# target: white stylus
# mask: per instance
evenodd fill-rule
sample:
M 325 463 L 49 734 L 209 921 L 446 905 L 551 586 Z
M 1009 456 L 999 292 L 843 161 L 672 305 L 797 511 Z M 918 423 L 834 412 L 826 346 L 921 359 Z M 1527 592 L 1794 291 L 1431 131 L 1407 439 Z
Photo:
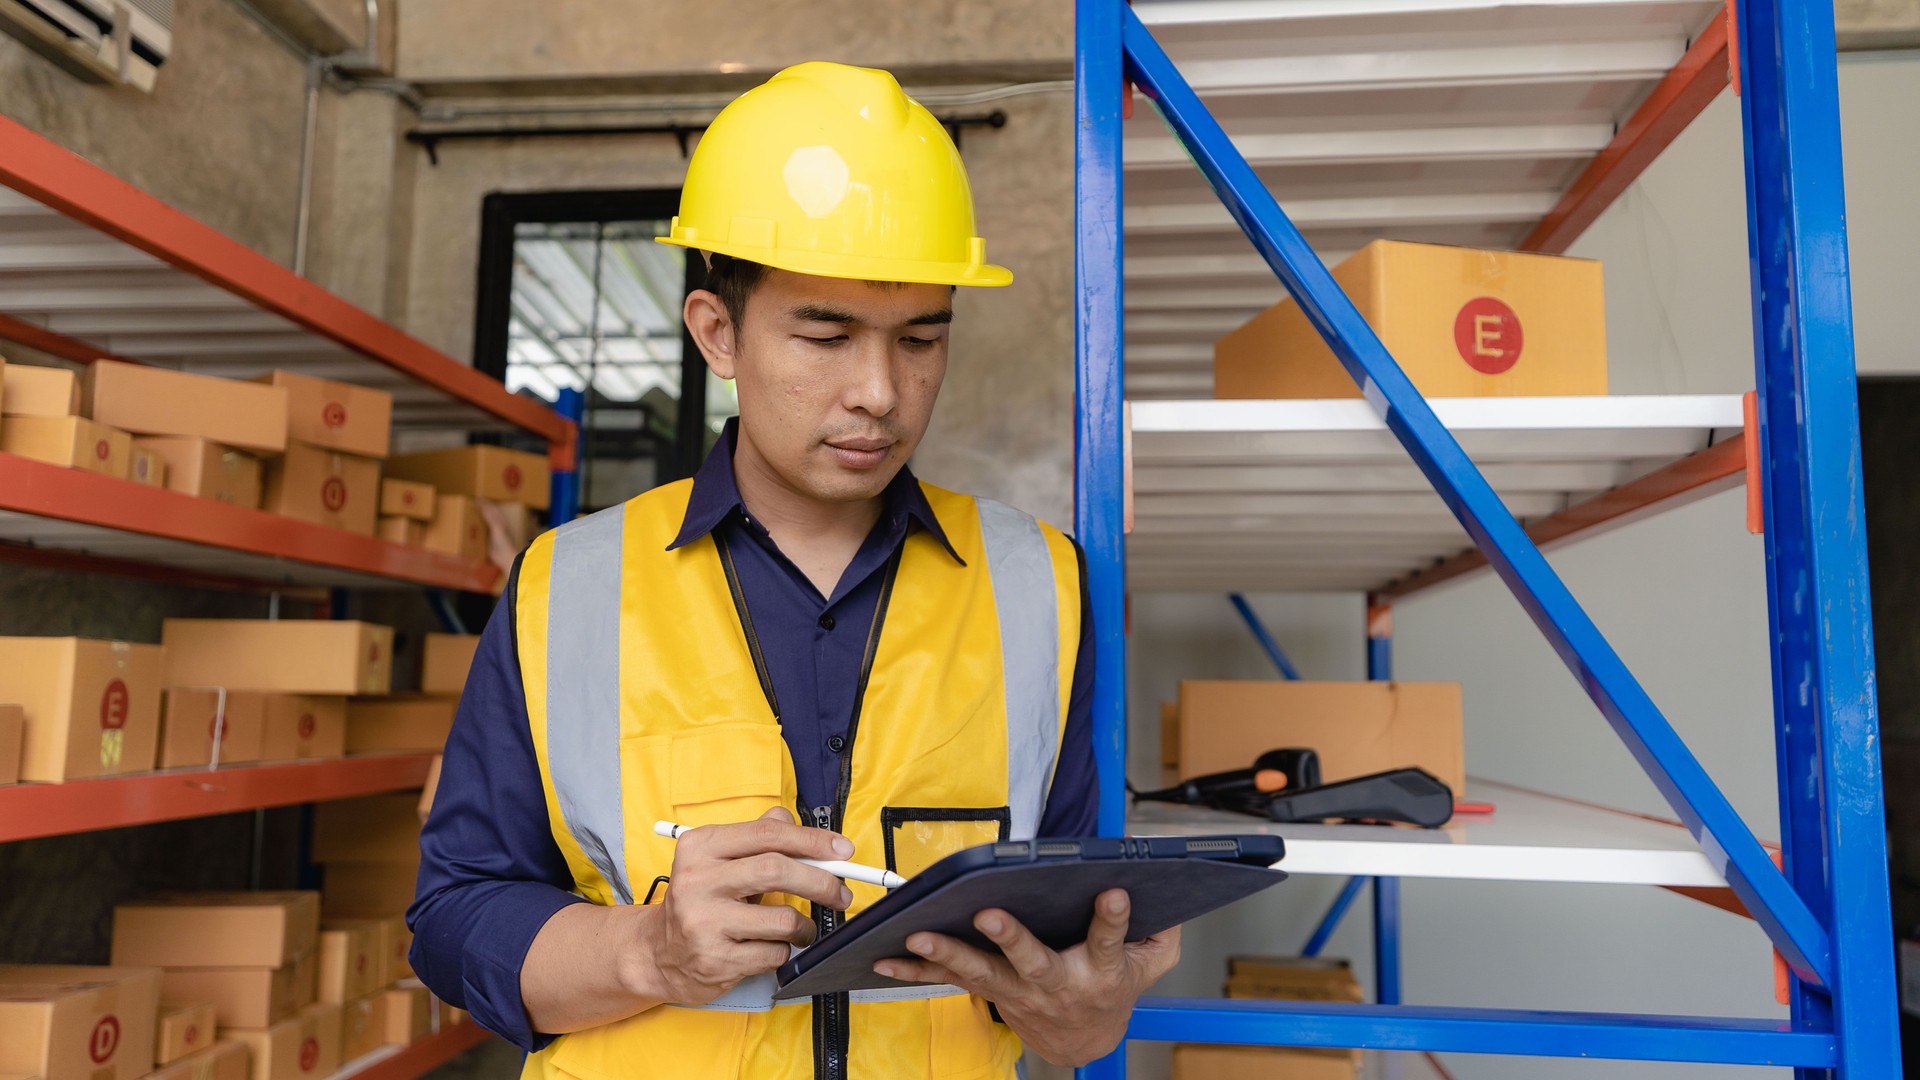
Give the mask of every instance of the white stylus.
M 904 877 L 892 871 L 851 862 L 802 858 L 795 860 L 806 865 L 823 869 L 836 877 L 890 889 L 898 888 L 907 881 Z M 676 840 L 693 827 L 679 825 L 665 820 L 657 820 L 653 828 L 657 835 Z

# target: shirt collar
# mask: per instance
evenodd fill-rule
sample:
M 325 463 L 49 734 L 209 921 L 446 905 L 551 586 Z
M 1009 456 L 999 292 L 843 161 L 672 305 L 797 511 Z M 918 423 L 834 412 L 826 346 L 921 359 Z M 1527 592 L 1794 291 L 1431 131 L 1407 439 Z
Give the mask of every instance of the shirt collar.
M 737 438 L 738 418 L 729 418 L 720 437 L 696 473 L 680 532 L 666 550 L 676 550 L 710 533 L 736 512 L 746 512 L 733 471 L 733 453 Z M 909 466 L 903 466 L 883 492 L 882 524 L 889 524 L 905 533 L 906 527 L 913 524 L 928 532 L 959 565 L 967 565 L 954 548 Z

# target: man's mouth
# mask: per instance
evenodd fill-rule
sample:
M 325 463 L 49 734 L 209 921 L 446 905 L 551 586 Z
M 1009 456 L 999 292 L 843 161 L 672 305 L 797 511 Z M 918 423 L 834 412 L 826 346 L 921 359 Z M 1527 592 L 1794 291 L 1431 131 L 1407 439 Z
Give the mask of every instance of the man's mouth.
M 892 440 L 877 437 L 867 438 L 854 438 L 850 437 L 828 441 L 825 445 L 829 450 L 844 466 L 863 469 L 875 467 L 883 462 L 894 444 Z

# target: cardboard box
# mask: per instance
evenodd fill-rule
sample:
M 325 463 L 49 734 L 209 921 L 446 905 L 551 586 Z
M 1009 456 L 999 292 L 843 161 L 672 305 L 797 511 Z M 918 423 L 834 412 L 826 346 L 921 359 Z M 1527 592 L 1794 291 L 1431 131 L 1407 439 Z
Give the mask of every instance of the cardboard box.
M 8 363 L 0 372 L 0 415 L 50 417 L 81 415 L 79 380 L 75 372 L 62 368 L 42 367 Z
M 181 1060 L 151 1073 L 147 1080 L 251 1080 L 251 1054 L 247 1045 L 237 1041 L 221 1040 L 203 1052 Z
M 158 767 L 206 767 L 214 762 L 214 733 L 220 731 L 219 764 L 244 764 L 263 760 L 265 696 L 249 692 L 175 688 L 163 691 L 162 728 Z M 220 719 L 224 695 L 224 723 Z
M 1171 1077 L 1175 1080 L 1356 1080 L 1362 1074 L 1348 1051 L 1282 1047 L 1255 1047 L 1176 1044 L 1172 1053 Z
M 406 1045 L 425 1037 L 430 1032 L 430 995 L 424 986 L 416 982 L 406 982 L 382 992 L 379 1006 L 383 1030 L 383 1042 L 388 1045 Z
M 386 476 L 431 484 L 441 495 L 456 494 L 527 505 L 536 509 L 548 509 L 550 497 L 550 473 L 546 457 L 496 446 L 479 445 L 394 456 L 387 461 Z
M 384 1017 L 380 1009 L 381 998 L 378 993 L 347 1002 L 342 1005 L 342 1043 L 341 1058 L 343 1063 L 349 1063 L 384 1046 Z
M 267 463 L 262 507 L 271 512 L 364 535 L 374 535 L 378 508 L 379 461 L 296 441 L 289 441 L 284 455 Z
M 375 535 L 388 542 L 414 547 L 422 547 L 426 526 L 420 521 L 408 517 L 390 516 L 382 516 L 377 519 Z
M 442 494 L 437 498 L 435 517 L 425 528 L 420 545 L 428 550 L 454 555 L 473 561 L 485 560 L 487 554 L 489 531 L 476 502 L 470 496 Z
M 440 752 L 449 734 L 459 699 L 435 695 L 397 695 L 388 697 L 350 699 L 347 706 L 346 753 L 381 752 Z
M 431 484 L 388 477 L 382 480 L 379 514 L 410 519 L 423 523 L 431 521 L 434 517 L 437 492 Z
M 0 700 L 23 708 L 24 732 L 20 779 L 47 782 L 152 770 L 157 754 L 164 651 L 158 646 L 74 638 L 0 637 Z
M 352 862 L 391 862 L 417 864 L 421 856 L 419 843 L 421 827 L 417 812 L 418 797 L 411 793 L 398 793 L 324 802 L 314 808 L 311 859 L 317 863 Z
M 19 705 L 0 705 L 0 785 L 12 784 L 20 781 L 25 724 L 24 711 Z
M 341 1013 L 339 1005 L 320 1003 L 303 1008 L 296 1016 L 263 1029 L 235 1029 L 222 1033 L 248 1046 L 252 1056 L 251 1080 L 321 1080 L 337 1071 L 341 1063 Z
M 421 691 L 427 694 L 459 695 L 463 692 L 471 665 L 480 640 L 479 635 L 464 635 L 429 633 L 423 637 Z
M 169 1005 L 162 1008 L 158 1019 L 155 1063 L 163 1066 L 212 1047 L 215 1040 L 216 1011 L 210 1002 L 187 1005 Z
M 372 970 L 369 974 L 373 989 L 377 990 L 411 974 L 410 970 L 402 970 L 395 965 L 396 951 L 404 959 L 405 948 L 411 943 L 403 916 L 388 915 L 379 917 L 324 917 L 321 925 L 323 933 L 330 930 L 349 930 L 365 935 L 369 946 Z
M 282 967 L 182 968 L 164 970 L 162 997 L 167 1002 L 204 1001 L 213 1005 L 220 1030 L 238 1027 L 262 1028 L 275 1024 L 313 1002 L 316 991 L 317 958 L 311 950 Z
M 195 436 L 245 449 L 271 453 L 283 452 L 287 444 L 287 390 L 251 382 L 186 373 L 137 364 L 102 360 L 91 363 L 81 381 L 82 408 L 86 415 L 99 422 L 137 434 Z
M 414 899 L 418 876 L 418 859 L 410 862 L 336 862 L 325 864 L 322 870 L 322 908 L 329 918 L 386 918 L 402 916 Z M 410 944 L 411 936 L 404 933 L 390 937 L 389 973 L 396 979 L 412 973 L 405 965 L 405 945 Z
M 161 973 L 156 969 L 53 965 L 0 965 L 0 1072 L 38 1076 L 46 1080 L 134 1080 L 152 1070 Z
M 112 952 L 115 963 L 181 968 L 283 967 L 311 951 L 317 940 L 320 901 L 316 893 L 298 891 L 192 892 L 169 893 L 114 908 Z M 191 1000 L 170 996 L 169 1000 Z
M 145 485 L 163 488 L 167 486 L 168 464 L 151 450 L 139 447 L 136 442 L 131 451 L 128 478 Z
M 166 487 L 176 492 L 252 508 L 260 507 L 263 487 L 263 469 L 261 461 L 251 454 L 201 438 L 193 437 L 141 436 L 134 439 L 134 448 L 154 453 L 166 463 Z
M 0 450 L 57 465 L 124 479 L 129 476 L 132 448 L 131 439 L 126 433 L 81 417 L 34 417 L 9 417 L 0 428 Z
M 338 695 L 264 694 L 261 759 L 269 761 L 340 757 L 345 754 L 346 698 Z
M 1360 985 L 1347 960 L 1321 957 L 1236 956 L 1230 958 L 1225 993 L 1228 998 L 1245 998 L 1360 1003 L 1364 1001 Z
M 340 1004 L 372 994 L 387 983 L 379 977 L 387 969 L 386 958 L 379 954 L 382 936 L 375 927 L 365 924 L 321 930 L 317 951 L 318 959 L 317 999 L 324 1002 Z
M 254 381 L 284 388 L 288 394 L 287 435 L 290 440 L 372 458 L 384 458 L 388 455 L 391 425 L 392 395 L 375 389 L 283 371 L 275 371 Z
M 224 686 L 231 689 L 313 694 L 385 693 L 390 687 L 393 632 L 389 626 L 342 620 L 268 620 L 166 619 L 163 624 L 167 683 L 180 686 Z
M 413 978 L 415 973 L 410 964 L 410 949 L 413 938 L 413 934 L 406 924 L 404 917 L 395 916 L 389 920 L 393 927 L 389 935 L 392 945 L 389 968 L 396 980 Z
M 1371 243 L 1333 269 L 1332 274 L 1421 393 L 1428 397 L 1607 394 L 1607 373 L 1602 266 L 1594 260 L 1381 240 Z M 1216 398 L 1352 398 L 1361 393 L 1295 302 L 1287 298 L 1218 340 L 1213 354 Z
M 1310 747 L 1318 751 L 1324 781 L 1332 782 L 1403 766 L 1420 766 L 1452 787 L 1456 797 L 1465 793 L 1465 776 L 1461 689 L 1458 683 L 1191 680 L 1180 683 L 1180 773 L 1183 778 L 1249 766 L 1264 751 L 1285 747 Z
M 491 534 L 499 537 L 510 551 L 517 552 L 525 550 L 541 530 L 536 521 L 536 511 L 522 504 L 497 502 L 488 500 L 476 500 L 483 519 L 487 524 Z

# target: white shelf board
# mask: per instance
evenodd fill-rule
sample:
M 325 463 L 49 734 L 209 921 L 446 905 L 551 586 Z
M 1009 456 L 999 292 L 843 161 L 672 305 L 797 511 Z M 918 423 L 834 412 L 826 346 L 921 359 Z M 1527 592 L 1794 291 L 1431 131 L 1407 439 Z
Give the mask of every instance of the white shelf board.
M 1470 781 L 1468 798 L 1495 804 L 1494 814 L 1457 815 L 1449 825 L 1433 830 L 1382 826 L 1268 823 L 1246 815 L 1159 803 L 1138 803 L 1128 815 L 1130 835 L 1206 835 L 1222 833 L 1266 833 L 1284 836 L 1288 851 L 1277 867 L 1293 874 L 1708 887 L 1726 887 L 1725 877 L 1682 827 L 1633 814 L 1477 779 Z
M 1467 549 L 1470 540 L 1369 404 L 1357 399 L 1272 401 L 1152 401 L 1131 403 L 1134 528 L 1128 543 L 1129 585 L 1138 590 L 1371 590 Z M 1743 400 L 1737 395 L 1434 399 L 1430 404 L 1523 524 L 1546 517 L 1741 432 Z

